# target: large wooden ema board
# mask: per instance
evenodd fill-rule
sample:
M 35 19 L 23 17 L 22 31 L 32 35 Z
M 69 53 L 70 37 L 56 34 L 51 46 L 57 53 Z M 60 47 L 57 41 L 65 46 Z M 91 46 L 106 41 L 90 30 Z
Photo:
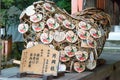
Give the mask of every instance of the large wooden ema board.
M 59 52 L 55 50 L 50 48 L 46 45 L 39 44 L 39 45 L 34 46 L 34 47 L 23 50 L 22 55 L 20 67 L 20 73 L 24 73 L 27 72 L 25 73 L 35 74 L 46 75 L 50 75 L 57 76 L 58 69 L 59 59 Z

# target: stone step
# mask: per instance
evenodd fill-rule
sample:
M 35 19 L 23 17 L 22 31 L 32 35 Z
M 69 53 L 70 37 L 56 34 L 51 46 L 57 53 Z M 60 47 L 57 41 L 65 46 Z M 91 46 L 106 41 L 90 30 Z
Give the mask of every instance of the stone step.
M 120 47 L 119 43 L 120 45 L 120 26 L 114 26 L 115 30 L 115 32 L 110 32 L 109 35 L 108 39 L 106 40 L 105 47 Z
M 120 47 L 120 40 L 115 41 L 117 40 L 107 40 L 105 44 L 105 47 Z
M 104 53 L 113 54 L 120 54 L 120 47 L 104 47 L 102 52 Z
M 120 50 L 120 47 L 104 47 L 104 49 L 110 50 L 108 49 L 115 50 Z
M 109 36 L 107 40 L 120 40 L 120 31 L 118 32 L 111 32 L 110 31 Z

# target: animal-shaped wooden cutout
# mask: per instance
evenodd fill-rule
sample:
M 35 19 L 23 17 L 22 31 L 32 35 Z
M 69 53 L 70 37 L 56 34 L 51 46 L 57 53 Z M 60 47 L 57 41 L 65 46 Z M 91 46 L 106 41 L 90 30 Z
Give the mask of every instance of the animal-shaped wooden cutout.
M 104 12 L 101 10 L 95 8 L 91 8 L 85 9 L 82 11 L 74 14 L 74 16 L 72 16 L 61 9 L 55 5 L 55 3 L 51 1 L 37 1 L 39 2 L 35 2 L 24 10 L 21 14 L 20 16 L 20 20 L 21 22 L 18 27 L 18 31 L 23 34 L 24 40 L 26 43 L 26 48 L 28 48 L 34 46 L 38 44 L 42 44 L 50 46 L 51 48 L 61 52 L 60 59 L 61 64 L 65 64 L 67 69 L 71 67 L 71 69 L 73 69 L 78 72 L 82 72 L 87 68 L 91 70 L 95 68 L 96 66 L 96 62 L 101 53 L 105 42 L 108 36 L 108 34 L 110 30 L 110 24 L 109 15 Z M 69 65 L 66 64 L 69 63 Z

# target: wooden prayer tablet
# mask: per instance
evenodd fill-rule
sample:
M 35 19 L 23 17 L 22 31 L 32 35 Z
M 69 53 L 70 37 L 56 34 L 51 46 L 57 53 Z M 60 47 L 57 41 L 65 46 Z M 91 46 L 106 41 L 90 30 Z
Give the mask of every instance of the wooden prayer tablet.
M 46 74 L 50 75 L 57 76 L 58 69 L 59 57 L 59 52 L 55 50 L 48 47 L 47 45 L 40 44 L 38 45 L 37 45 L 33 47 L 23 50 L 22 55 L 20 67 L 20 73 L 25 73 L 23 72 L 34 74 L 39 74 L 43 75 Z

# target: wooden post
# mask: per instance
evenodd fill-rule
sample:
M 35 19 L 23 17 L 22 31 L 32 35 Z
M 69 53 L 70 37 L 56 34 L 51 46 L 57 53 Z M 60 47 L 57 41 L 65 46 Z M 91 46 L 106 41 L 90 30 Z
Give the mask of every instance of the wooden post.
M 7 65 L 7 60 L 10 56 L 12 49 L 12 37 L 7 38 L 9 39 L 2 40 L 2 58 L 3 60 L 4 58 Z
M 73 14 L 82 10 L 83 8 L 83 0 L 71 0 L 71 6 L 72 4 L 71 9 L 71 14 Z

